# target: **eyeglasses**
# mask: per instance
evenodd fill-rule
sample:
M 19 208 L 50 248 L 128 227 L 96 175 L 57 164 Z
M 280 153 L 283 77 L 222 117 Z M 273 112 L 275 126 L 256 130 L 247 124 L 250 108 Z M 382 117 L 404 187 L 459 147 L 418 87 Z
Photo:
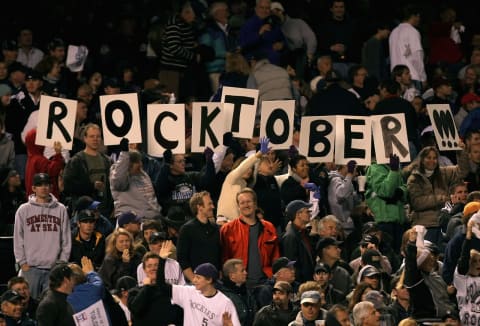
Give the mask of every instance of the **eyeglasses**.
M 88 220 L 83 220 L 79 222 L 82 223 L 86 223 L 91 224 L 95 223 L 95 220 L 93 219 L 86 219 Z
M 308 308 L 312 307 L 316 307 L 317 305 L 316 303 L 306 302 L 301 304 L 303 305 L 301 306 Z

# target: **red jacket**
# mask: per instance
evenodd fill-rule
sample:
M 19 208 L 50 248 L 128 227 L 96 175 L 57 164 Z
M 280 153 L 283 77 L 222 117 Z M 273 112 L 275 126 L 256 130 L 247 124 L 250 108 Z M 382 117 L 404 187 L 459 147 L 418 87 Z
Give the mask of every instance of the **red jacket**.
M 248 265 L 248 248 L 249 232 L 250 226 L 244 222 L 239 218 L 238 218 L 223 225 L 220 231 L 220 238 L 222 249 L 222 259 L 224 264 L 226 260 L 233 258 L 242 259 L 246 267 Z M 258 244 L 263 271 L 268 278 L 272 278 L 272 264 L 276 259 L 280 257 L 279 246 L 276 230 L 272 223 L 265 220 L 260 220 L 260 234 L 258 240 Z
M 36 134 L 36 129 L 32 129 L 26 134 L 25 143 L 27 150 L 27 159 L 25 177 L 25 188 L 27 195 L 27 197 L 33 193 L 32 187 L 34 175 L 38 173 L 47 173 L 51 180 L 51 193 L 57 198 L 59 198 L 60 194 L 58 186 L 58 177 L 65 164 L 63 156 L 60 154 L 56 154 L 49 160 L 43 156 L 44 146 L 37 145 L 35 144 Z

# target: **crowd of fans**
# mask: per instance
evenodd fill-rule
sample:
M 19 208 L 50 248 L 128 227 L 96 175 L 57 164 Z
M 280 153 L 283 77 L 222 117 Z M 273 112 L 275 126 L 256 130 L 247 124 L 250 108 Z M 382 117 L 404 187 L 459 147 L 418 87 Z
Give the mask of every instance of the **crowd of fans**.
M 436 7 L 437 16 L 422 24 L 425 6 L 403 4 L 400 17 L 376 16 L 368 23 L 360 19 L 361 7 L 345 0 L 320 1 L 200 1 L 121 4 L 124 12 L 109 29 L 83 39 L 66 23 L 44 48 L 36 39 L 45 38 L 29 26 L 19 27 L 15 36 L 3 39 L 0 66 L 0 235 L 13 241 L 13 259 L 1 299 L 0 325 L 75 325 L 74 316 L 101 301 L 109 325 L 357 325 L 420 325 L 437 322 L 447 325 L 477 325 L 480 321 L 480 118 L 480 30 L 457 18 L 454 6 Z M 411 162 L 401 162 L 398 156 L 390 152 L 388 165 L 377 163 L 373 154 L 370 166 L 359 166 L 354 159 L 345 164 L 309 162 L 306 153 L 299 152 L 300 122 L 303 117 L 333 115 L 365 116 L 404 113 Z M 207 147 L 203 153 L 190 152 L 193 101 L 220 101 L 223 86 L 259 89 L 259 100 L 295 100 L 293 142 L 288 150 L 271 150 L 269 138 L 259 137 L 260 105 L 252 138 L 240 139 L 227 132 L 215 151 Z M 179 155 L 167 149 L 161 157 L 150 156 L 145 142 L 133 143 L 124 137 L 118 146 L 103 145 L 100 96 L 127 93 L 138 93 L 143 139 L 146 139 L 147 105 L 153 103 L 185 103 L 187 152 Z M 52 147 L 35 144 L 41 95 L 77 100 L 73 148 L 67 151 L 58 141 Z M 426 107 L 429 103 L 450 105 L 461 140 L 459 151 L 439 151 Z M 86 45 L 90 52 L 81 72 L 73 72 L 65 62 L 69 44 Z M 371 12 L 384 12 L 371 1 Z

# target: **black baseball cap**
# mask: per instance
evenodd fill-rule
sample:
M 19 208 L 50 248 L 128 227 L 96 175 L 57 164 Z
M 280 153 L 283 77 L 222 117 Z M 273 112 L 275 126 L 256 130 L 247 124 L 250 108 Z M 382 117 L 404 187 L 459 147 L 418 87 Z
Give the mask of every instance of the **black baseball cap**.
M 83 210 L 79 212 L 77 216 L 79 222 L 91 221 L 95 221 L 95 216 L 92 211 L 88 210 Z
M 339 246 L 342 242 L 330 237 L 323 237 L 325 238 L 321 238 L 317 243 L 316 247 L 316 251 L 317 253 L 321 252 L 321 250 L 331 245 Z
M 331 269 L 329 265 L 324 263 L 320 262 L 315 267 L 314 271 L 315 273 L 324 272 L 329 274 L 331 273 Z
M 277 273 L 280 269 L 293 266 L 296 262 L 297 261 L 292 261 L 290 260 L 286 257 L 281 257 L 279 258 L 273 262 L 272 267 L 273 274 Z
M 378 248 L 379 244 L 379 239 L 375 235 L 369 234 L 365 234 L 360 242 L 360 245 L 367 245 L 370 243 L 375 244 Z
M 35 186 L 39 186 L 45 184 L 51 184 L 51 181 L 49 175 L 45 173 L 38 173 L 34 175 L 33 184 Z
M 157 243 L 163 241 L 168 240 L 166 232 L 153 232 L 155 233 L 151 234 L 149 242 L 151 244 Z
M 1 297 L 1 302 L 3 302 L 7 301 L 13 303 L 21 302 L 21 301 L 25 298 L 18 293 L 18 292 L 12 290 L 8 290 L 4 292 Z

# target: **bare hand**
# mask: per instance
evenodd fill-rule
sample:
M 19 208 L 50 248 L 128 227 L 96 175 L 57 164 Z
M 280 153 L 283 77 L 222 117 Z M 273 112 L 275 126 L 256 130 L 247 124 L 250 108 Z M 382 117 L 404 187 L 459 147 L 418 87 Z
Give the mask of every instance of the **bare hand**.
M 275 42 L 274 44 L 273 42 L 272 49 L 275 51 L 282 51 L 284 46 L 283 42 Z
M 152 284 L 152 280 L 148 277 L 145 277 L 143 280 L 143 285 L 150 285 Z
M 233 323 L 231 318 L 231 314 L 228 312 L 224 312 L 222 316 L 223 324 L 223 326 L 233 326 Z
M 170 240 L 168 240 L 163 242 L 160 249 L 159 256 L 163 259 L 165 259 L 169 257 L 172 252 L 173 248 L 173 242 Z
M 92 262 L 88 257 L 84 256 L 81 259 L 82 271 L 86 274 L 95 270 L 94 269 Z
M 273 173 L 276 174 L 276 172 L 278 172 L 282 167 L 282 162 L 278 159 L 276 159 L 272 164 Z
M 331 50 L 341 55 L 343 55 L 345 51 L 345 47 L 344 44 L 338 43 L 333 45 L 330 47 L 330 51 Z
M 453 285 L 448 285 L 447 288 L 447 292 L 450 296 L 451 295 L 455 294 L 456 290 L 455 286 Z
M 21 267 L 21 269 L 23 272 L 27 272 L 30 268 L 31 267 L 27 264 L 23 264 Z
M 56 154 L 60 154 L 61 153 L 62 147 L 61 143 L 59 141 L 55 141 L 53 145 L 54 145 L 53 147 Z
M 409 236 L 409 241 L 412 242 L 416 242 L 417 236 L 417 232 L 415 228 L 416 227 L 414 227 L 410 229 Z
M 126 263 L 130 262 L 130 253 L 128 249 L 125 249 L 122 254 L 122 261 Z
M 272 27 L 270 24 L 265 24 L 263 25 L 262 25 L 259 31 L 259 35 L 261 35 L 268 31 L 271 31 Z

